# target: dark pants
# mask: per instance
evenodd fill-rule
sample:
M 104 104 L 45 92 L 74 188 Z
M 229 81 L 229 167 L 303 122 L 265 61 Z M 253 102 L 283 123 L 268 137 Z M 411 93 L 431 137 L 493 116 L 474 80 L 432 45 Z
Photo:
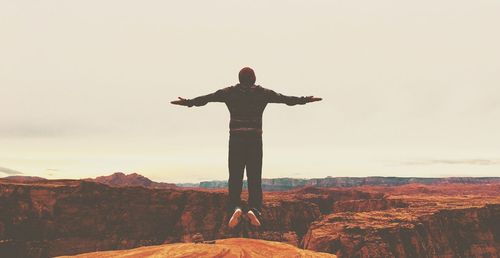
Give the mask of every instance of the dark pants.
M 249 197 L 248 204 L 250 209 L 253 208 L 260 210 L 262 205 L 262 189 L 261 185 L 262 167 L 262 158 L 263 154 L 262 147 L 262 136 L 259 134 L 231 134 L 229 142 L 229 180 L 228 184 L 229 192 L 229 207 L 231 210 L 240 205 L 241 200 L 240 197 L 242 191 L 244 172 L 246 166 Z

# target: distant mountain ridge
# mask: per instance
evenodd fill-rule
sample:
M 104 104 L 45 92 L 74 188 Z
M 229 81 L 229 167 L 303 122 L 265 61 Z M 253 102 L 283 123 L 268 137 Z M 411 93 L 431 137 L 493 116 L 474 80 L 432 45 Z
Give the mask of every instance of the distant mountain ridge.
M 44 178 L 35 176 L 8 176 L 6 177 L 0 178 L 1 179 L 10 180 L 8 181 L 23 182 L 29 182 L 42 181 L 49 180 Z
M 175 188 L 176 186 L 175 184 L 162 182 L 155 182 L 144 176 L 137 173 L 125 174 L 122 172 L 117 172 L 107 176 L 101 176 L 94 178 L 85 178 L 80 180 L 100 183 L 115 187 L 132 186 L 140 186 L 148 188 L 159 189 L 164 189 Z M 50 180 L 45 178 L 34 176 L 9 176 L 0 178 L 2 180 L 6 180 L 16 182 L 26 182 L 24 183 Z
M 286 178 L 262 179 L 262 188 L 266 191 L 281 191 L 294 189 L 308 186 L 323 187 L 344 187 L 369 186 L 396 186 L 410 184 L 422 184 L 426 185 L 447 184 L 477 184 L 500 183 L 500 177 L 458 177 L 436 178 L 402 177 L 384 177 L 374 176 L 372 177 L 333 177 L 306 179 Z M 198 186 L 191 184 L 177 184 L 177 186 L 184 187 L 184 186 L 206 188 L 210 189 L 227 188 L 227 181 L 221 180 L 215 181 L 201 181 Z M 243 184 L 246 189 L 247 186 L 246 179 Z
M 458 177 L 436 178 L 404 177 L 391 177 L 374 176 L 370 177 L 332 177 L 307 179 L 293 178 L 284 178 L 262 179 L 262 189 L 265 191 L 285 191 L 309 186 L 329 188 L 336 187 L 380 186 L 397 186 L 409 184 L 422 184 L 426 185 L 449 184 L 500 184 L 500 177 Z M 203 181 L 199 183 L 181 183 L 177 184 L 153 181 L 146 177 L 137 173 L 125 174 L 122 172 L 117 172 L 107 176 L 101 176 L 94 178 L 86 178 L 80 180 L 102 183 L 113 187 L 134 186 L 138 186 L 155 189 L 166 189 L 178 187 L 191 188 L 220 189 L 227 189 L 228 185 L 226 180 Z M 29 182 L 49 180 L 41 177 L 28 176 L 8 176 L 0 179 L 19 182 Z M 242 186 L 247 189 L 247 182 L 245 179 Z
M 148 188 L 160 189 L 164 189 L 175 188 L 176 186 L 175 184 L 160 182 L 155 182 L 146 177 L 136 173 L 126 174 L 120 172 L 116 172 L 111 175 L 107 176 L 101 176 L 94 178 L 87 178 L 82 180 L 100 183 L 115 187 L 128 186 L 140 186 Z

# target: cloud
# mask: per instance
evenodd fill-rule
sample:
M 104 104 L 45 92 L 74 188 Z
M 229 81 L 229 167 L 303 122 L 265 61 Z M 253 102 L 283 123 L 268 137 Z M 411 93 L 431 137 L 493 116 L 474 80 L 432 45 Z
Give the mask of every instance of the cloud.
M 10 175 L 18 175 L 23 174 L 22 172 L 7 168 L 3 167 L 0 167 L 0 172 Z
M 106 133 L 110 131 L 109 129 L 94 125 L 89 125 L 76 122 L 69 122 L 59 121 L 55 122 L 44 121 L 36 123 L 31 122 L 27 123 L 14 123 L 0 122 L 0 138 L 54 138 L 72 136 L 85 136 Z
M 433 159 L 429 160 L 411 161 L 403 162 L 404 165 L 479 165 L 483 166 L 490 165 L 500 165 L 500 160 L 484 159 Z
M 4 137 L 13 138 L 32 138 L 47 137 L 51 138 L 66 135 L 73 132 L 75 128 L 68 127 L 70 126 L 64 125 L 67 127 L 60 127 L 48 125 L 42 125 L 20 124 L 4 126 L 0 130 L 0 136 Z
M 60 170 L 61 169 L 51 168 L 47 168 L 49 169 L 45 169 L 46 174 L 50 176 L 52 176 L 55 174 L 52 172 L 59 172 Z

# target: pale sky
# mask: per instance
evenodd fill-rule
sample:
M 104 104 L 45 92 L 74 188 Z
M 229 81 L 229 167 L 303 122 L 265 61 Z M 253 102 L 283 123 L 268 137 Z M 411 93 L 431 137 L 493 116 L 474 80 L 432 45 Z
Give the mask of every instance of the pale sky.
M 212 103 L 200 108 L 187 108 L 168 104 L 179 96 L 191 98 L 237 83 L 237 73 L 244 66 L 255 68 L 258 84 L 286 95 L 323 97 L 323 101 L 292 107 L 280 104 L 269 104 L 264 114 L 264 157 L 263 178 L 288 177 L 305 178 L 334 176 L 404 176 L 427 177 L 452 176 L 500 176 L 500 20 L 500 0 L 384 0 L 372 1 L 265 0 L 103 1 L 52 1 L 0 0 L 0 177 L 17 174 L 55 178 L 83 178 L 110 174 L 117 171 L 140 173 L 156 181 L 174 182 L 192 182 L 227 179 L 227 156 L 229 114 L 224 104 Z

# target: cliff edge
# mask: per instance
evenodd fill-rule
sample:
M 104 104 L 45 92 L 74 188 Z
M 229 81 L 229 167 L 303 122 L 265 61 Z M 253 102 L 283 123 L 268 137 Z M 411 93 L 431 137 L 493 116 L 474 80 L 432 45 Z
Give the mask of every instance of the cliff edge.
M 168 244 L 153 246 L 148 246 L 126 250 L 108 251 L 88 253 L 72 256 L 59 256 L 62 257 L 99 258 L 124 257 L 130 258 L 139 257 L 169 257 L 173 258 L 180 257 L 186 258 L 193 257 L 239 257 L 243 258 L 294 257 L 301 257 L 314 258 L 318 257 L 331 258 L 337 257 L 331 254 L 323 253 L 300 249 L 288 244 L 277 242 L 253 239 L 241 238 L 231 238 L 227 239 L 217 240 L 215 244 L 193 243 L 184 243 Z

